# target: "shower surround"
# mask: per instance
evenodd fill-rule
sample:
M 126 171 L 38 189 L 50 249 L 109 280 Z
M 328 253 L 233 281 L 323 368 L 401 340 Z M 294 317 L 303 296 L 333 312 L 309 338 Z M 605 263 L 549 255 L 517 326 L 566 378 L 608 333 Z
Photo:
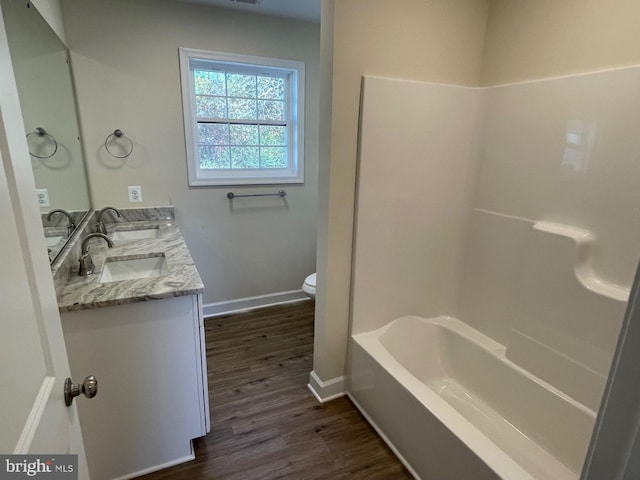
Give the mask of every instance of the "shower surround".
M 351 332 L 348 394 L 419 478 L 483 478 L 578 479 L 621 325 L 639 253 L 640 183 L 640 138 L 632 129 L 640 123 L 640 66 L 586 74 L 484 88 L 474 88 L 371 77 L 364 77 L 354 249 Z

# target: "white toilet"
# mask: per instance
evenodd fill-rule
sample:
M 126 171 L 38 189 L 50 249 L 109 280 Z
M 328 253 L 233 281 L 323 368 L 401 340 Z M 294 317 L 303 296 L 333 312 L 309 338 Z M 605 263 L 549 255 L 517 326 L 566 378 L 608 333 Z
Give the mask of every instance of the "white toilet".
M 315 299 L 316 291 L 316 273 L 313 273 L 305 278 L 305 280 L 303 284 L 302 289 L 309 297 Z

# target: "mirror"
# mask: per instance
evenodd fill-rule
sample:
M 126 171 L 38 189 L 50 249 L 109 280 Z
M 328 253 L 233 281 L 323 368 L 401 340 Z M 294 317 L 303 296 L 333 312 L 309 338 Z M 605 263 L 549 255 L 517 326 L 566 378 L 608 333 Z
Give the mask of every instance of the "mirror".
M 24 0 L 0 0 L 18 92 L 36 185 L 50 261 L 52 263 L 59 254 L 73 230 L 72 224 L 78 226 L 90 209 L 90 199 L 80 139 L 74 91 L 67 48 L 32 4 Z

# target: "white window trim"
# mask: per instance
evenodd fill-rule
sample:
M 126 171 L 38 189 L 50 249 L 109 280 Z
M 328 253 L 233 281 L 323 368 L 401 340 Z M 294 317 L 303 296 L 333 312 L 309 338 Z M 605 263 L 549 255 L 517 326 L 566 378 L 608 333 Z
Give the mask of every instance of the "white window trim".
M 185 48 L 179 48 L 185 135 L 189 186 L 290 184 L 304 183 L 304 130 L 305 66 L 304 62 L 263 57 L 209 51 Z M 205 176 L 200 174 L 199 163 L 194 84 L 190 63 L 192 59 L 234 63 L 251 67 L 261 66 L 291 72 L 290 88 L 292 92 L 290 107 L 290 114 L 293 127 L 289 140 L 291 152 L 291 168 L 284 176 L 281 169 L 237 170 L 218 172 Z

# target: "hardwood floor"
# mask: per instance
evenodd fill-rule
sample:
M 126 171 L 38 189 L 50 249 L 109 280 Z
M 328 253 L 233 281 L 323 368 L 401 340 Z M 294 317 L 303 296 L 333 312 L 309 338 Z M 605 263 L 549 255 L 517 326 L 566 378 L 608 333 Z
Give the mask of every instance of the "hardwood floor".
M 411 479 L 411 476 L 346 397 L 341 398 L 320 406 L 306 386 L 312 366 L 313 328 L 313 302 L 306 301 L 211 319 L 205 322 L 210 403 L 212 426 L 211 433 L 195 441 L 196 459 L 191 462 L 141 477 L 145 480 L 176 480 L 199 479 L 225 480 L 320 479 Z

